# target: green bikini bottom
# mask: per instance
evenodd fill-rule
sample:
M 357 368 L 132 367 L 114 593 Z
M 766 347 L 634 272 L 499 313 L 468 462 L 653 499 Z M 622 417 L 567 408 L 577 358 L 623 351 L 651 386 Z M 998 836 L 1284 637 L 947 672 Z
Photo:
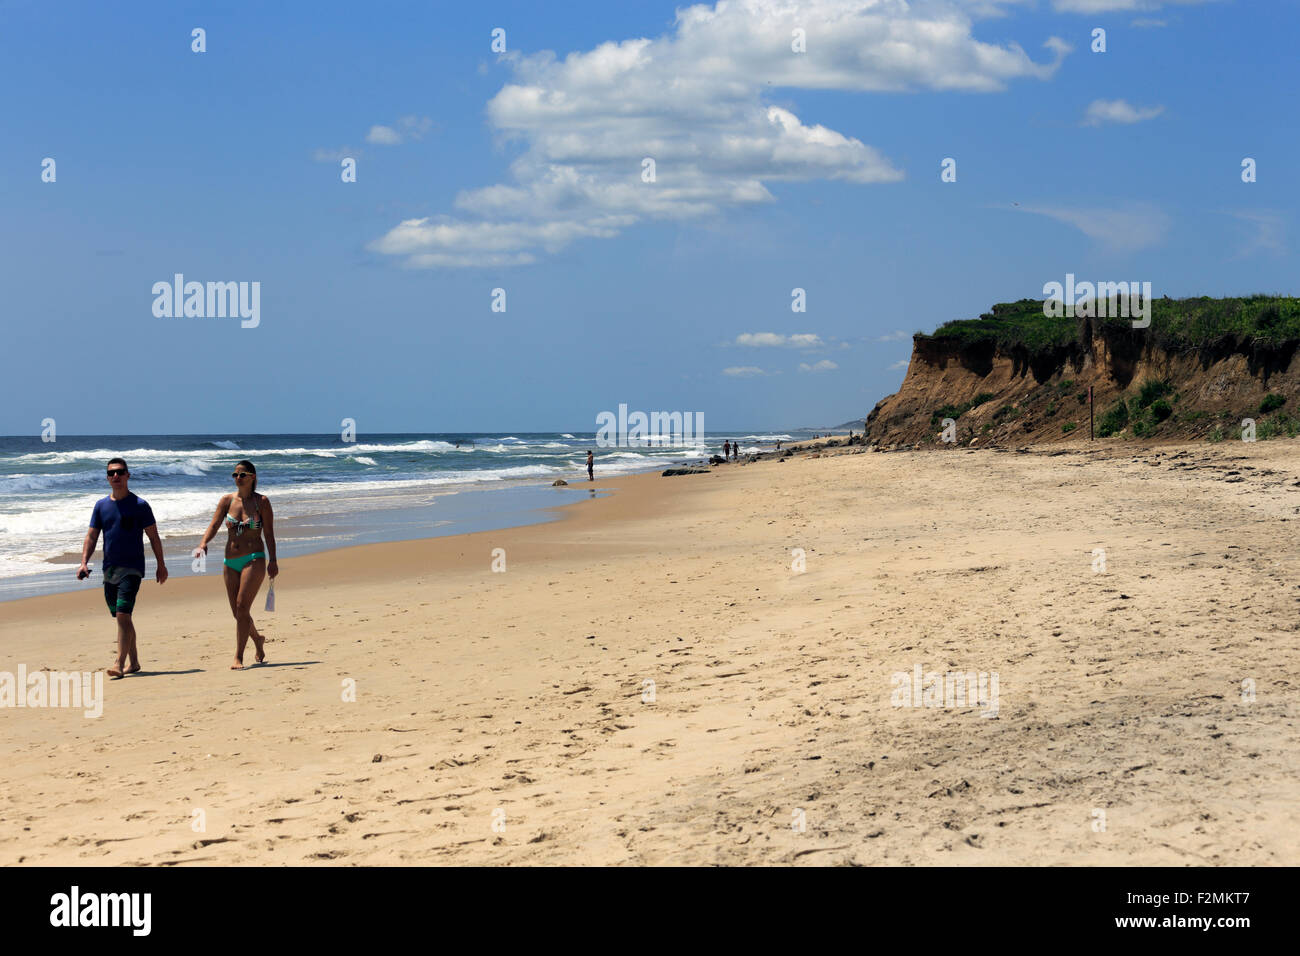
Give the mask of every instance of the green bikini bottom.
M 239 573 L 247 566 L 255 560 L 267 557 L 264 552 L 254 552 L 249 554 L 232 559 L 223 559 L 223 564 L 227 567 Z

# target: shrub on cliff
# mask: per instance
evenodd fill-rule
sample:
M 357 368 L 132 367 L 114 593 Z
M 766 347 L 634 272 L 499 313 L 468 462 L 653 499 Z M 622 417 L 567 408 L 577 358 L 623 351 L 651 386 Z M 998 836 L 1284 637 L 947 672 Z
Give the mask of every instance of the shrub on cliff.
M 1121 398 L 1105 412 L 1097 424 L 1097 435 L 1102 438 L 1109 437 L 1123 430 L 1129 423 L 1129 411 L 1125 401 Z
M 1169 382 L 1162 380 L 1148 379 L 1141 386 L 1138 399 L 1138 407 L 1145 408 L 1149 406 L 1156 400 L 1167 394 L 1172 390 Z
M 1259 414 L 1267 414 L 1283 406 L 1286 402 L 1286 398 L 1278 393 L 1269 393 L 1261 402 L 1258 409 Z

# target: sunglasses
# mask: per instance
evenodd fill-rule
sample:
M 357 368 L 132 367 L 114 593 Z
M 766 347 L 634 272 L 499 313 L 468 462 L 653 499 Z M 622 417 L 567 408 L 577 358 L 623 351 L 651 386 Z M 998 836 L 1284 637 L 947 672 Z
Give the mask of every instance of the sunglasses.
M 117 469 L 113 469 L 107 470 L 107 476 L 110 477 L 124 476 L 128 474 L 126 469 L 119 468 Z
M 238 481 L 240 478 L 248 477 L 254 473 L 248 472 L 233 472 L 231 477 Z

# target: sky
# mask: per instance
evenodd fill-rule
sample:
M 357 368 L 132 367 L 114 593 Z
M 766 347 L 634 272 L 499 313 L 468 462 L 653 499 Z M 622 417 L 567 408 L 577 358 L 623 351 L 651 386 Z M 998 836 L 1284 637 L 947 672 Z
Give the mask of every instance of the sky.
M 1300 169 L 1299 2 L 1163 2 L 1131 0 L 862 0 L 832 3 L 749 0 L 681 7 L 655 2 L 538 4 L 143 2 L 117 5 L 0 0 L 0 262 L 7 360 L 0 393 L 0 435 L 36 435 L 54 417 L 60 434 L 331 433 L 348 417 L 364 432 L 595 431 L 597 414 L 619 408 L 703 413 L 706 431 L 833 425 L 865 414 L 903 381 L 913 334 L 1042 291 L 1048 281 L 1151 281 L 1155 296 L 1297 294 L 1295 217 Z M 160 316 L 154 287 L 180 273 L 189 281 L 260 283 L 256 326 L 237 317 Z

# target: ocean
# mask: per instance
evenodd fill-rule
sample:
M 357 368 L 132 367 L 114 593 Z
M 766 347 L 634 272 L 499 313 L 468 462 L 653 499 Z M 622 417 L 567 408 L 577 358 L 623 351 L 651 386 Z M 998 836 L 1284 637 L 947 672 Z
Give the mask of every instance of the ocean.
M 234 489 L 230 474 L 236 461 L 247 458 L 257 467 L 259 492 L 269 496 L 275 509 L 279 558 L 349 545 L 440 536 L 548 521 L 547 509 L 586 497 L 585 454 L 592 449 L 598 478 L 655 470 L 719 453 L 725 440 L 739 441 L 743 453 L 762 451 L 803 434 L 740 433 L 708 435 L 707 444 L 600 448 L 592 433 L 447 434 L 367 434 L 347 444 L 336 434 L 100 436 L 61 436 L 47 444 L 39 435 L 0 438 L 0 600 L 86 587 L 73 573 L 95 501 L 109 493 L 104 466 L 110 457 L 124 457 L 131 471 L 130 490 L 151 504 L 163 540 L 170 575 L 191 574 L 190 555 L 213 516 L 220 496 Z M 225 538 L 222 530 L 209 549 L 209 561 L 220 560 Z M 98 573 L 103 553 L 102 539 L 90 566 Z M 551 488 L 556 477 L 571 482 L 569 487 Z M 149 576 L 154 562 L 146 541 Z

